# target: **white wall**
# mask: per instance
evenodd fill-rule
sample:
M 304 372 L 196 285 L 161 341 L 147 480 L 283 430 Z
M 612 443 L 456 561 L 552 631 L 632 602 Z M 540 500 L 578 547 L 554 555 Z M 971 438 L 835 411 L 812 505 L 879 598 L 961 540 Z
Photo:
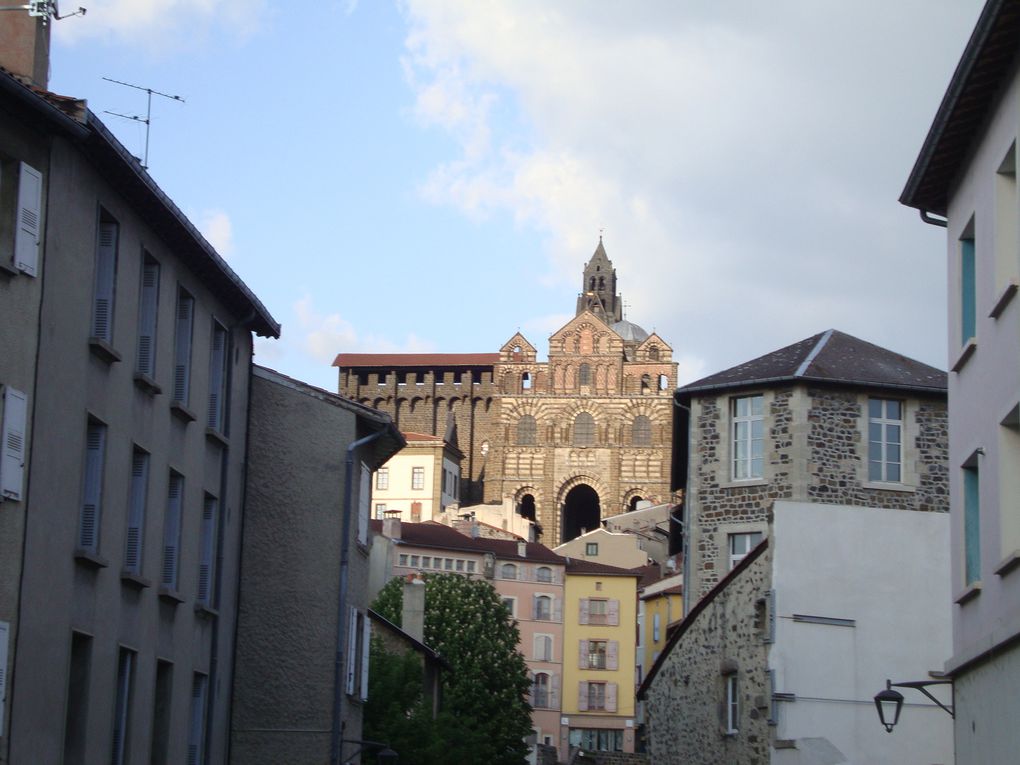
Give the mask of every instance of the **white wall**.
M 775 505 L 773 533 L 776 640 L 770 652 L 770 668 L 776 671 L 776 691 L 796 694 L 796 702 L 779 702 L 778 739 L 800 739 L 799 749 L 774 750 L 773 763 L 818 763 L 839 761 L 823 759 L 826 742 L 840 751 L 849 763 L 931 764 L 953 762 L 953 720 L 916 691 L 903 689 L 906 701 L 899 724 L 890 735 L 880 725 L 872 698 L 890 678 L 894 682 L 929 679 L 930 671 L 940 671 L 951 650 L 951 616 L 949 608 L 949 514 L 777 501 Z M 837 626 L 793 621 L 793 614 L 851 620 L 854 626 Z M 940 698 L 950 698 L 944 689 L 937 689 Z

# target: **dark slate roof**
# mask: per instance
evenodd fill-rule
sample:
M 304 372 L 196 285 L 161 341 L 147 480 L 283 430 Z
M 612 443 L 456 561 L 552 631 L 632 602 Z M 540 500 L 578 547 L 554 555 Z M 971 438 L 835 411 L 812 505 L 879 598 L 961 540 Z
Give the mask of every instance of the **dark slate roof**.
M 565 559 L 567 563 L 567 572 L 571 574 L 585 574 L 609 576 L 619 576 L 640 578 L 641 575 L 639 570 L 630 570 L 608 565 L 581 559 L 567 557 Z
M 909 390 L 944 395 L 947 387 L 947 374 L 936 368 L 844 333 L 831 329 L 752 360 L 694 382 L 680 389 L 681 396 L 710 390 L 743 387 L 783 382 L 809 381 L 858 386 Z
M 900 199 L 901 204 L 946 216 L 950 192 L 968 158 L 971 145 L 985 124 L 1015 66 L 1020 46 L 1020 0 L 989 0 L 984 7 L 942 100 Z
M 626 341 L 642 342 L 649 337 L 649 333 L 644 329 L 638 325 L 627 320 L 622 320 L 611 325 L 611 329 Z

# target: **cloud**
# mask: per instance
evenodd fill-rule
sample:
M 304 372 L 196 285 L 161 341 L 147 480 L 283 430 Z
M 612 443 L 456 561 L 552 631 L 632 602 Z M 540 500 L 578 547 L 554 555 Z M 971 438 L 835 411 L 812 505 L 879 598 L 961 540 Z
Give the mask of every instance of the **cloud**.
M 199 218 L 198 227 L 204 236 L 223 258 L 230 259 L 234 252 L 234 245 L 231 220 L 227 214 L 220 210 L 207 210 Z

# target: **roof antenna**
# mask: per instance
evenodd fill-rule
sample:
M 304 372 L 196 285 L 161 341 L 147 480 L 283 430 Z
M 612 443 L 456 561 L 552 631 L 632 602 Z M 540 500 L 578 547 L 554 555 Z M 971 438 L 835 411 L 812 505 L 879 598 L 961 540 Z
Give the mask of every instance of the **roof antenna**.
M 42 19 L 42 24 L 46 25 L 51 15 L 54 20 L 60 20 L 78 15 L 85 16 L 87 11 L 84 7 L 80 7 L 75 11 L 64 15 L 60 15 L 55 0 L 29 0 L 29 2 L 20 5 L 10 6 L 0 6 L 0 11 L 10 11 L 27 10 L 30 17 L 38 17 Z
M 146 127 L 146 132 L 144 158 L 142 161 L 142 168 L 148 170 L 149 137 L 151 118 L 151 100 L 153 95 L 159 96 L 182 103 L 186 103 L 182 97 L 168 94 L 148 88 L 124 82 L 103 76 L 102 79 L 120 85 L 144 91 L 147 93 L 147 110 L 145 118 L 135 115 L 127 115 L 107 110 L 104 113 L 135 121 L 144 123 Z

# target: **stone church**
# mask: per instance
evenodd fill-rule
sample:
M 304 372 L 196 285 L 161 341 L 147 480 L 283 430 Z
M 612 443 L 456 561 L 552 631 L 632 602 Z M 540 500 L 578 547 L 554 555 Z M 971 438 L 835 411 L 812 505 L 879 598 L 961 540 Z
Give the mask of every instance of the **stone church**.
M 643 499 L 662 504 L 671 501 L 673 402 L 677 373 L 670 346 L 660 337 L 624 319 L 616 273 L 600 239 L 592 258 L 585 264 L 575 317 L 549 337 L 548 361 L 539 362 L 537 348 L 518 332 L 494 354 L 339 354 L 333 365 L 339 368 L 339 393 L 389 413 L 400 430 L 454 438 L 464 457 L 462 463 L 462 504 L 511 501 L 517 512 L 540 523 L 545 544 L 555 546 L 599 525 L 601 519 L 631 510 Z

